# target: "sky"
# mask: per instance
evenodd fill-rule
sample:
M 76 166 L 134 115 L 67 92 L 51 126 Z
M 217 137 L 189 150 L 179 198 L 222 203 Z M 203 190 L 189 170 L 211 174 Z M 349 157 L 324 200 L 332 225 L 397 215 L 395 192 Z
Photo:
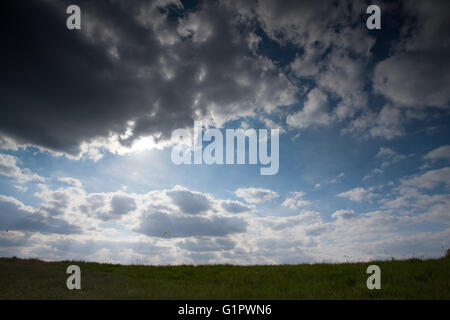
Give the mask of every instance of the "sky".
M 0 134 L 0 255 L 49 260 L 78 260 L 132 264 L 264 264 L 363 261 L 381 259 L 442 256 L 450 246 L 450 26 L 448 1 L 228 1 L 189 1 L 169 0 L 147 1 L 103 1 L 21 0 L 8 3 L 1 13 Z M 235 129 L 279 129 L 279 171 L 274 175 L 260 175 L 260 164 L 174 164 L 170 158 L 177 141 L 171 134 L 177 129 L 193 129 L 195 121 L 202 121 L 205 129 Z M 373 3 L 381 8 L 381 29 L 368 30 L 366 8 Z M 66 28 L 68 5 L 77 4 L 81 11 L 81 30 Z

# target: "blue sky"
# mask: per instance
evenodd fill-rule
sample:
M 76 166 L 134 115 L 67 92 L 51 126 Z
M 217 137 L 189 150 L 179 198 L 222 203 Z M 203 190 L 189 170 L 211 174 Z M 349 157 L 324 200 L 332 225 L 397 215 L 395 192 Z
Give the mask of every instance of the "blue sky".
M 66 1 L 52 1 L 33 4 L 18 2 L 16 11 L 23 15 L 22 27 L 7 31 L 6 57 L 11 65 L 1 77 L 2 106 L 0 126 L 0 256 L 36 257 L 48 260 L 73 259 L 127 263 L 174 264 L 183 263 L 206 263 L 263 264 L 403 258 L 412 256 L 439 257 L 450 247 L 450 128 L 448 124 L 450 96 L 448 22 L 444 13 L 448 11 L 448 2 L 379 2 L 382 14 L 382 30 L 367 30 L 365 11 L 369 3 L 343 0 L 336 3 L 255 1 L 251 3 L 221 1 L 189 3 L 172 0 L 130 4 L 110 2 L 100 4 L 78 1 L 82 14 L 81 30 L 66 30 L 64 21 Z M 260 165 L 175 165 L 171 160 L 171 133 L 178 128 L 193 128 L 194 120 L 201 120 L 209 127 L 224 129 L 280 129 L 279 171 L 276 175 L 260 176 Z M 40 22 L 42 31 L 31 30 L 30 24 Z M 22 47 L 12 45 L 19 37 Z M 59 41 L 49 40 L 48 31 Z

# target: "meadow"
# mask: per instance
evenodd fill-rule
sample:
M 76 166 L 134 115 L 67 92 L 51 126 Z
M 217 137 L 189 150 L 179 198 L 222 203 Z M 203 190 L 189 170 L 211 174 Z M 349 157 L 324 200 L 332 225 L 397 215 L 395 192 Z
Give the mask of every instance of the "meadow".
M 415 259 L 332 264 L 266 265 L 247 266 L 227 265 L 191 265 L 169 266 L 127 265 L 106 264 L 74 261 L 46 262 L 34 259 L 0 258 L 0 299 L 232 299 L 445 299 L 450 300 L 450 257 L 444 257 L 439 259 Z M 67 275 L 66 268 L 74 263 L 81 268 L 81 290 L 68 290 L 66 286 Z M 366 285 L 367 276 L 366 269 L 370 264 L 377 264 L 381 269 L 381 290 L 369 290 Z

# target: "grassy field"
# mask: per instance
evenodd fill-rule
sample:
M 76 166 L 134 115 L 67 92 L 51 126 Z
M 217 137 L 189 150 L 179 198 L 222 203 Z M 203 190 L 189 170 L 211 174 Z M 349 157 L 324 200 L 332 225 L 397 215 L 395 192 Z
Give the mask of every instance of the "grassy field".
M 415 259 L 405 260 L 379 261 L 367 263 L 320 264 L 257 266 L 212 265 L 204 266 L 162 266 L 122 265 L 76 262 L 45 262 L 37 260 L 23 260 L 15 258 L 0 258 L 0 299 L 446 299 L 450 299 L 450 258 L 423 260 Z M 81 290 L 67 290 L 66 285 L 66 267 L 76 263 L 81 269 Z M 366 270 L 371 263 L 381 267 L 381 290 L 368 290 L 366 286 L 367 275 Z

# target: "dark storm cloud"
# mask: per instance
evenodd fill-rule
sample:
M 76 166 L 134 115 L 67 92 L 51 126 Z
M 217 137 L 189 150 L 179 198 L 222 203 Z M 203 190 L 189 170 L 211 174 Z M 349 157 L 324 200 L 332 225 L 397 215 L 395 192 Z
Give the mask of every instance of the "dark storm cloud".
M 246 232 L 247 224 L 244 219 L 215 216 L 210 217 L 188 216 L 181 216 L 172 214 L 160 213 L 151 213 L 142 216 L 139 227 L 135 231 L 149 236 L 158 237 L 166 237 L 171 238 L 197 236 L 225 236 L 229 234 Z
M 256 106 L 268 110 L 277 105 L 291 103 L 294 90 L 288 81 L 263 60 L 251 55 L 248 43 L 249 31 L 241 27 L 238 33 L 235 18 L 226 10 L 205 2 L 197 12 L 168 19 L 169 8 L 149 1 L 20 1 L 11 1 L 2 11 L 2 37 L 0 89 L 1 105 L 0 132 L 19 141 L 73 154 L 78 154 L 80 143 L 99 137 L 107 137 L 112 133 L 120 134 L 125 132 L 130 120 L 135 123 L 132 135 L 121 143 L 127 145 L 140 136 L 155 135 L 167 139 L 174 128 L 191 126 L 194 116 L 212 116 L 222 121 L 239 114 L 250 114 Z M 71 31 L 66 28 L 66 7 L 70 4 L 78 4 L 82 11 L 81 31 Z
M 39 232 L 45 234 L 49 234 L 53 233 L 58 234 L 69 234 L 80 233 L 82 232 L 80 228 L 70 224 L 64 220 L 43 215 L 39 212 L 24 206 L 18 201 L 12 198 L 4 196 L 0 196 L 0 225 L 2 230 L 21 231 L 28 231 Z

